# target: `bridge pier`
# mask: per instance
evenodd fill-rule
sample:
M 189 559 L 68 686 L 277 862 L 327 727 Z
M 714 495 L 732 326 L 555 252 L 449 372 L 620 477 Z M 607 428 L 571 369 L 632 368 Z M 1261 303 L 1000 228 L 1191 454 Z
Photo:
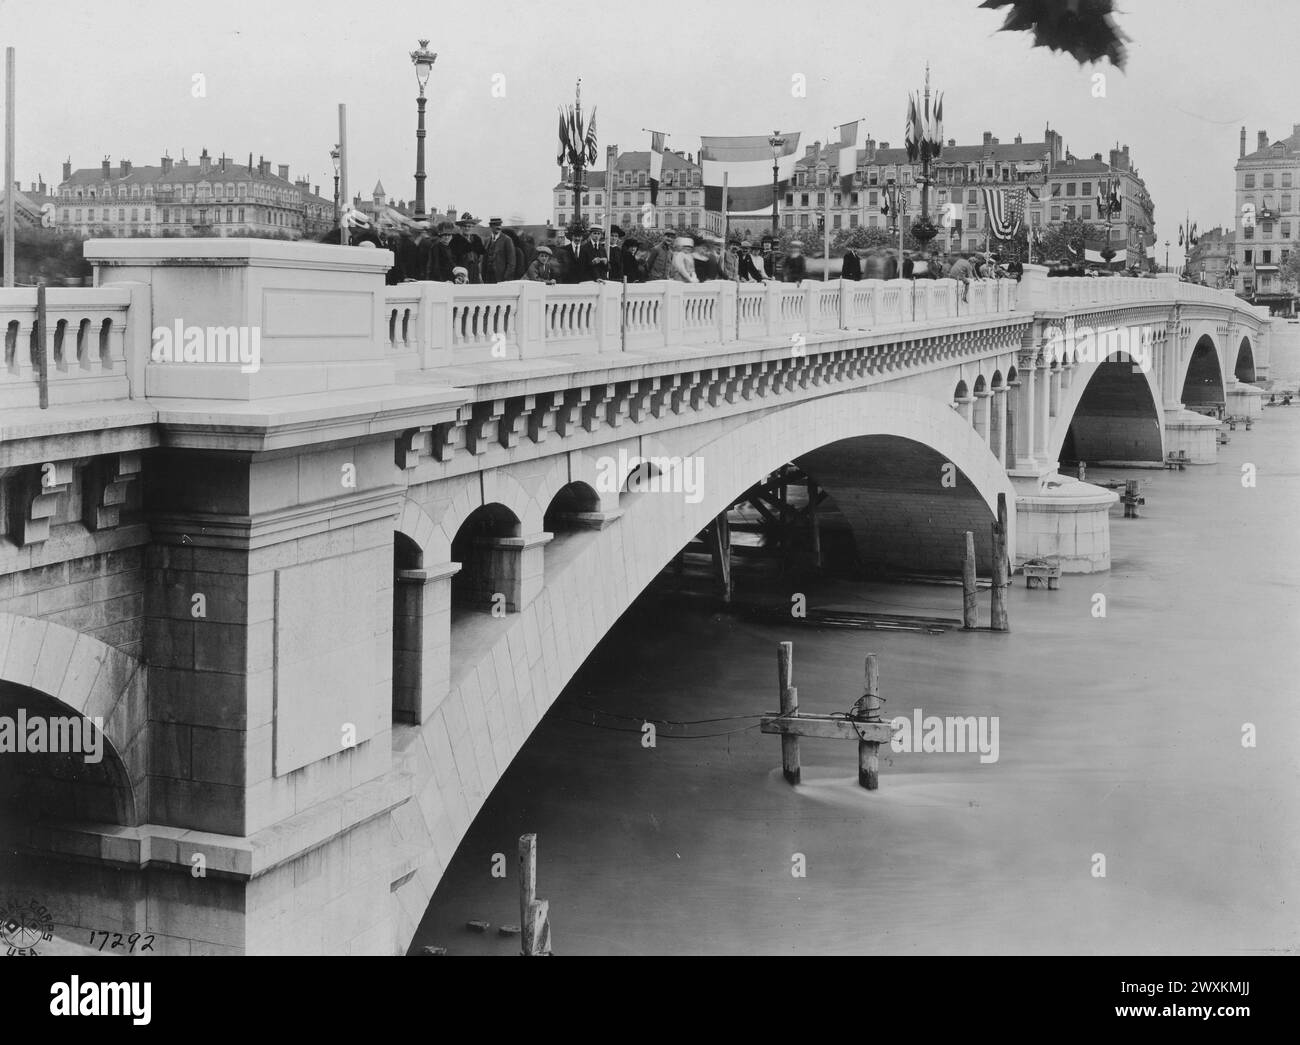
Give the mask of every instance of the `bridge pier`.
M 1189 462 L 1193 464 L 1214 464 L 1217 460 L 1217 434 L 1221 422 L 1202 414 L 1187 409 L 1180 403 L 1173 405 L 1166 404 L 1164 422 L 1166 452 L 1178 453 L 1185 450 Z

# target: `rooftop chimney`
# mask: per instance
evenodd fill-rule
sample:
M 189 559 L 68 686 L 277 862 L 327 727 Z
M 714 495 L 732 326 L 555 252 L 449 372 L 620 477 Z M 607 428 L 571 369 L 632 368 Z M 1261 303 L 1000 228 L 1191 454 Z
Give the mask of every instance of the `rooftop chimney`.
M 103 176 L 107 181 L 111 176 L 111 166 L 109 157 L 105 156 L 102 162 L 102 172 Z
M 1093 154 L 1092 159 L 1097 162 L 1100 162 L 1102 158 L 1102 155 L 1099 151 Z
M 62 166 L 63 181 L 69 181 L 72 175 L 72 167 L 70 159 L 65 160 Z
M 1267 148 L 1269 144 L 1268 136 L 1266 131 L 1261 130 L 1257 132 L 1257 149 L 1262 150 Z
M 164 155 L 161 159 L 161 168 L 163 174 L 170 174 L 172 170 L 173 162 L 171 158 L 167 155 Z
M 1021 135 L 1017 134 L 1014 139 L 1014 143 L 1018 145 L 1023 144 L 1023 140 Z
M 992 144 L 993 137 L 991 131 L 983 131 L 983 144 L 986 145 Z
M 1246 127 L 1242 125 L 1240 133 L 1240 145 L 1239 158 L 1246 156 L 1246 146 L 1247 134 Z
M 289 180 L 289 165 L 285 164 L 280 164 L 278 167 L 278 174 L 281 179 L 287 181 Z
M 950 138 L 946 144 L 950 147 L 956 147 L 956 142 L 954 138 Z
M 888 141 L 882 141 L 880 144 L 880 150 L 887 150 L 891 147 Z
M 120 161 L 120 174 L 123 178 L 131 174 L 132 168 L 132 164 L 130 160 L 124 159 Z
M 199 160 L 199 170 L 200 174 L 207 174 L 211 166 L 211 158 L 205 146 L 201 152 Z

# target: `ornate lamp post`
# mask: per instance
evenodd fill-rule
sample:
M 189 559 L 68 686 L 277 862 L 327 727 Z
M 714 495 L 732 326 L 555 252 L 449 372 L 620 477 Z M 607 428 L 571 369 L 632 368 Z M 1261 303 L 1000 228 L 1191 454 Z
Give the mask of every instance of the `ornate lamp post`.
M 414 208 L 415 220 L 422 220 L 425 216 L 425 196 L 424 191 L 426 175 L 425 170 L 425 111 L 426 105 L 425 88 L 437 55 L 427 50 L 429 39 L 421 39 L 419 49 L 409 53 L 415 68 L 419 91 L 417 102 L 418 111 L 417 136 L 416 194 Z
M 339 202 L 340 152 L 337 144 L 330 152 L 333 167 L 334 185 L 334 193 L 333 197 L 334 211 L 334 224 L 337 229 L 340 218 Z
M 779 187 L 779 169 L 778 162 L 780 151 L 786 144 L 786 139 L 777 132 L 767 139 L 773 151 L 773 198 L 772 221 L 772 234 L 775 238 L 778 234 L 778 209 Z

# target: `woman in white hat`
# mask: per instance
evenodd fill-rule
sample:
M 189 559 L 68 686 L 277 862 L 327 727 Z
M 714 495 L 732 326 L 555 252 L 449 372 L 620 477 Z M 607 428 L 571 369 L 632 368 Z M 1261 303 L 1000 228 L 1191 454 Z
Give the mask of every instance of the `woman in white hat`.
M 697 284 L 698 280 L 696 273 L 693 255 L 694 243 L 693 238 L 688 236 L 679 236 L 673 240 L 673 253 L 671 261 L 671 278 L 678 281 Z

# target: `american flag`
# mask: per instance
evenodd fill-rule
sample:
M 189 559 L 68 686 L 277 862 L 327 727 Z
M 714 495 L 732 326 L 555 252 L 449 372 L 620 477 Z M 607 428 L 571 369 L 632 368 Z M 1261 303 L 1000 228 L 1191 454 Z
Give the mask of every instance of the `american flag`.
M 1022 187 L 1013 190 L 983 188 L 985 206 L 988 216 L 988 227 L 995 238 L 1004 240 L 1013 237 L 1020 227 L 1025 212 L 1026 202 L 1026 190 Z

